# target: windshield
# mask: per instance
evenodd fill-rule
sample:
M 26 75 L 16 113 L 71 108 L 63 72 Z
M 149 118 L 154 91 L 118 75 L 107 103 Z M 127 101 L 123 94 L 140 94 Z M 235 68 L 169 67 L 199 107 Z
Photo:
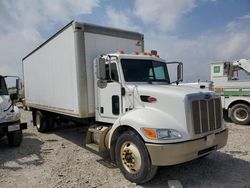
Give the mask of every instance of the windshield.
M 164 82 L 169 84 L 170 83 L 169 78 L 167 67 L 165 63 L 151 60 L 133 59 L 121 59 L 121 63 L 123 71 L 125 81 L 128 82 Z
M 6 85 L 4 78 L 5 77 L 0 76 L 0 95 L 8 95 L 8 93 Z

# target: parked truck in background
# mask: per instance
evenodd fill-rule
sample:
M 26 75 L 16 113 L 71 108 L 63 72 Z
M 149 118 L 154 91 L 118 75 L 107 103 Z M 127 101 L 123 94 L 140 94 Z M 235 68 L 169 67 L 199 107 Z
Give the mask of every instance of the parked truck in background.
M 154 51 L 150 53 L 144 52 L 144 42 L 143 35 L 138 33 L 72 21 L 35 50 L 23 58 L 23 67 L 26 105 L 32 110 L 33 121 L 39 132 L 46 132 L 52 126 L 54 119 L 67 119 L 79 122 L 94 119 L 89 128 L 86 137 L 86 147 L 97 152 L 109 152 L 111 158 L 117 165 L 128 180 L 138 183 L 144 183 L 153 178 L 157 171 L 157 167 L 178 164 L 204 156 L 224 146 L 227 141 L 228 132 L 223 123 L 220 96 L 214 92 L 208 91 L 202 91 L 192 88 L 178 85 L 182 81 L 183 65 L 179 62 L 167 62 Z M 172 86 L 168 72 L 168 64 L 176 64 L 177 72 L 177 80 L 173 81 L 178 84 Z
M 18 146 L 21 144 L 23 137 L 22 130 L 27 128 L 27 123 L 21 123 L 19 109 L 14 105 L 14 101 L 18 99 L 18 94 L 16 93 L 9 94 L 5 80 L 8 76 L 1 76 L 0 74 L 0 139 L 5 136 L 7 136 L 9 145 L 12 146 Z M 17 83 L 16 90 L 17 92 L 19 88 L 19 79 L 17 79 Z
M 242 59 L 238 61 L 228 62 L 219 62 L 211 64 L 211 80 L 213 83 L 214 91 L 221 95 L 222 105 L 226 115 L 236 124 L 249 125 L 250 123 L 250 60 Z M 247 73 L 245 79 L 239 79 L 238 71 L 243 71 Z

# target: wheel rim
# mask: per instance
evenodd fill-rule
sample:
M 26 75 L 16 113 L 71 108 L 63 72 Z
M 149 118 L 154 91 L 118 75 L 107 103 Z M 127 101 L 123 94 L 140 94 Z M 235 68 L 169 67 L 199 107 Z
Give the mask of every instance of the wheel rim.
M 122 144 L 122 145 L 120 153 L 121 160 L 124 167 L 128 172 L 134 174 L 138 172 L 140 170 L 142 162 L 141 157 L 139 150 L 135 144 L 129 141 L 127 141 Z
M 248 112 L 245 108 L 239 107 L 241 108 L 237 108 L 234 112 L 234 116 L 236 120 L 240 121 L 244 121 L 248 119 Z
M 40 115 L 38 114 L 36 114 L 36 125 L 39 130 L 41 126 L 41 124 Z

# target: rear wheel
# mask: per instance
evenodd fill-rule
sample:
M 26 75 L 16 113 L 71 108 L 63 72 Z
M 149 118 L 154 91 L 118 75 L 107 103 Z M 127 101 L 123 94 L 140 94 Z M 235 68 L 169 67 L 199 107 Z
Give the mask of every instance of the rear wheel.
M 45 113 L 41 112 L 42 111 L 37 111 L 35 114 L 35 122 L 34 120 L 35 126 L 36 126 L 38 131 L 42 133 L 44 133 L 48 131 L 49 129 L 48 121 L 46 116 Z
M 8 132 L 7 134 L 8 142 L 10 146 L 19 146 L 21 144 L 23 137 L 22 130 L 16 130 L 18 131 Z
M 146 182 L 152 179 L 155 175 L 157 171 L 157 166 L 153 166 L 150 159 L 149 155 L 144 143 L 139 136 L 135 132 L 131 131 L 127 131 L 120 136 L 117 141 L 115 149 L 116 161 L 118 166 L 125 177 L 129 180 L 136 183 L 141 184 Z
M 237 124 L 246 125 L 250 123 L 250 107 L 248 105 L 244 104 L 238 104 L 234 105 L 231 109 L 231 111 L 230 116 L 233 122 Z

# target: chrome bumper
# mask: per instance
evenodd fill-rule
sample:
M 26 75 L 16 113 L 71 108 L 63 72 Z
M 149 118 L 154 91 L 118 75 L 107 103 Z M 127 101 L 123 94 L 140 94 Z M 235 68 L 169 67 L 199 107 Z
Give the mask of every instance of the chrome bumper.
M 227 142 L 228 134 L 228 129 L 226 129 L 212 136 L 208 136 L 198 139 L 179 143 L 163 144 L 157 144 L 147 143 L 145 144 L 148 150 L 152 163 L 152 165 L 159 166 L 165 166 L 178 164 L 192 160 L 200 157 L 209 153 L 213 151 L 221 148 L 225 146 Z

